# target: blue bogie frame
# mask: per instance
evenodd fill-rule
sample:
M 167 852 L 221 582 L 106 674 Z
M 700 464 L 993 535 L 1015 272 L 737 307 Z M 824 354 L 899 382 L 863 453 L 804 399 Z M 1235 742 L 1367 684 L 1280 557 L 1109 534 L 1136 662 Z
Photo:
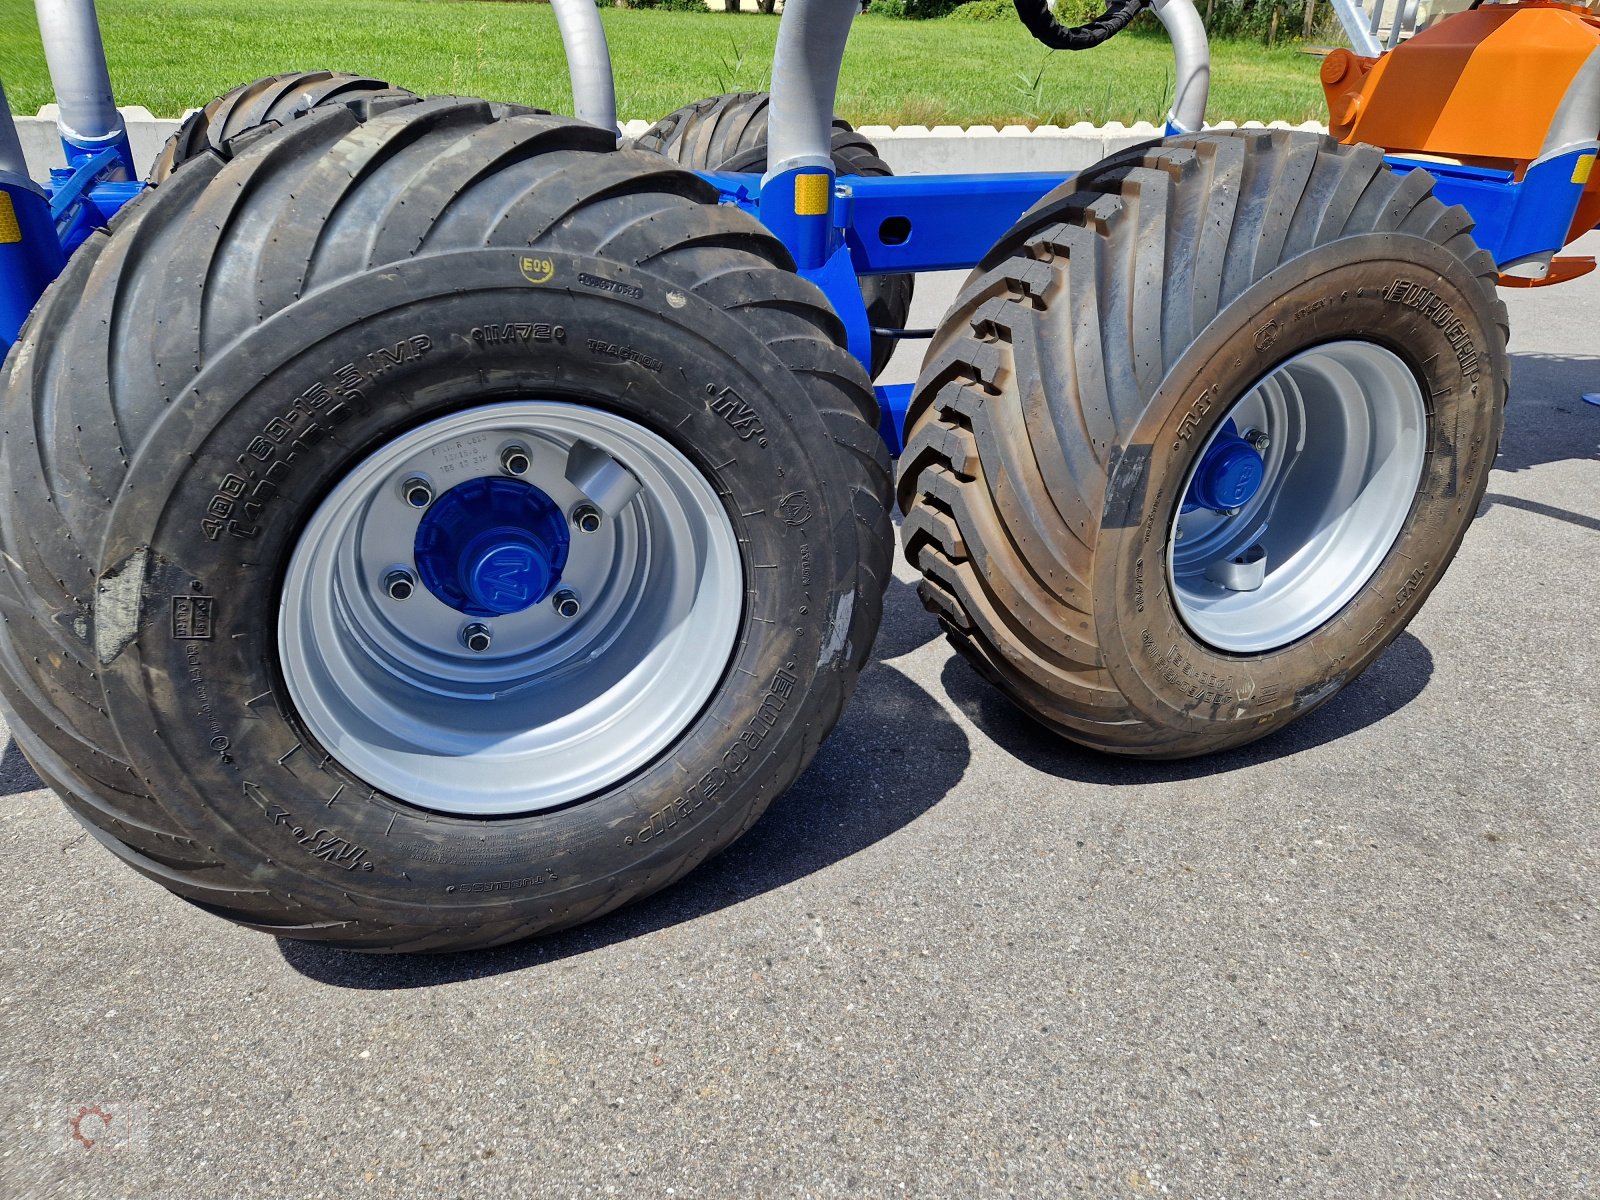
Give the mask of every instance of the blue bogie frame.
M 822 288 L 845 327 L 850 350 L 869 365 L 873 335 L 859 290 L 859 276 L 971 268 L 1025 211 L 1068 177 L 1058 173 L 835 178 L 825 153 L 838 64 L 856 0 L 791 0 L 780 29 L 773 76 L 772 166 L 767 175 L 706 173 L 724 201 L 754 214 L 788 247 L 801 274 Z M 64 93 L 61 132 L 68 165 L 41 187 L 27 179 L 3 93 L 0 89 L 0 353 L 10 350 L 29 311 L 75 249 L 143 189 L 124 130 L 112 104 L 91 0 L 75 0 L 49 9 L 55 40 L 69 45 L 50 62 L 59 94 L 74 88 L 74 110 L 102 128 L 88 135 L 73 132 Z M 1389 157 L 1395 171 L 1428 170 L 1444 202 L 1463 204 L 1476 220 L 1476 239 L 1503 268 L 1549 256 L 1565 243 L 1596 149 L 1593 143 L 1568 148 L 1532 165 L 1524 174 Z M 555 0 L 571 67 L 577 113 L 593 123 L 616 126 L 609 60 L 591 0 Z M 1181 98 L 1165 121 L 1168 134 L 1199 126 L 1209 77 L 1208 49 L 1189 0 L 1156 0 L 1155 9 L 1174 37 Z M 893 454 L 900 453 L 910 385 L 878 387 L 884 438 Z

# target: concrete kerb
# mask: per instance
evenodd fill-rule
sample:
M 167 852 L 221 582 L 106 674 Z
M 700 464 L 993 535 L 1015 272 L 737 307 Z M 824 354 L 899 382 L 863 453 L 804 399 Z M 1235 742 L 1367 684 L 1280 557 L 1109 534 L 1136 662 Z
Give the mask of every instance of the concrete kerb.
M 1161 135 L 1160 127 L 1144 121 L 1129 125 L 1113 122 L 1101 127 L 1082 122 L 1066 127 L 1047 125 L 1032 129 L 1022 126 L 898 126 L 865 125 L 860 128 L 896 174 L 1054 172 L 1079 171 L 1109 154 Z M 55 133 L 56 105 L 46 105 L 35 117 L 19 116 L 16 121 L 31 175 L 41 180 L 50 168 L 64 166 L 64 157 Z M 143 107 L 120 108 L 128 129 L 136 162 L 151 163 L 166 139 L 179 127 L 180 120 L 156 117 Z M 1245 128 L 1286 128 L 1325 133 L 1326 126 L 1310 121 L 1299 124 L 1243 122 Z M 647 121 L 628 121 L 622 129 L 627 137 L 636 137 L 650 127 Z M 1237 123 L 1224 121 L 1211 127 L 1222 129 L 1242 127 Z

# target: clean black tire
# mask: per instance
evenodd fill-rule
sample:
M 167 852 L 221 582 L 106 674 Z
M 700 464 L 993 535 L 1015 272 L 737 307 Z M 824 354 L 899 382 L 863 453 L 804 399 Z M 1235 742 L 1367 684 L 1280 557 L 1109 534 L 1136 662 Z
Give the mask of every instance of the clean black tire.
M 206 152 L 228 158 L 246 135 L 259 135 L 321 107 L 336 105 L 351 108 L 361 120 L 390 107 L 417 102 L 420 97 L 385 81 L 365 76 L 325 71 L 311 71 L 270 76 L 238 86 L 189 115 L 163 146 L 145 179 L 153 185 L 162 183 L 185 163 Z
M 1427 175 L 1390 173 L 1377 150 L 1286 132 L 1235 132 L 1166 139 L 1113 156 L 1042 199 L 993 249 L 969 278 L 932 345 L 912 403 L 899 487 L 905 556 L 922 572 L 921 594 L 963 656 L 1031 716 L 1078 743 L 1119 754 L 1175 759 L 1248 743 L 1323 704 L 1369 665 L 1416 613 L 1452 559 L 1481 499 L 1500 436 L 1508 381 L 1506 310 L 1495 294 L 1495 263 L 1473 241 L 1469 216 L 1434 199 Z M 1398 535 L 1359 593 L 1312 632 L 1258 653 L 1221 652 L 1183 621 L 1168 572 L 1174 517 L 1191 466 L 1235 399 L 1300 351 L 1338 339 L 1365 341 L 1397 354 L 1414 374 L 1427 410 L 1421 477 Z
M 743 92 L 712 97 L 684 107 L 663 118 L 633 141 L 637 148 L 662 154 L 693 170 L 763 173 L 766 169 L 770 94 L 763 92 Z M 881 328 L 904 329 L 914 292 L 914 274 L 860 276 L 860 286 L 870 325 Z M 875 146 L 842 118 L 834 118 L 831 147 L 836 176 L 889 176 L 894 173 L 879 155 Z M 879 335 L 872 339 L 871 375 L 875 379 L 887 365 L 897 345 L 897 339 Z
M 736 839 L 805 767 L 842 712 L 876 633 L 892 547 L 888 466 L 869 385 L 822 293 L 784 267 L 786 250 L 745 213 L 717 205 L 714 188 L 659 156 L 622 150 L 600 129 L 548 116 L 509 115 L 483 102 L 443 98 L 395 108 L 364 122 L 343 106 L 316 111 L 224 160 L 200 157 L 85 243 L 44 298 L 2 377 L 0 695 L 17 745 L 99 841 L 135 869 L 210 912 L 273 934 L 359 950 L 440 951 L 489 946 L 580 923 L 664 887 Z M 737 644 L 716 693 L 665 755 L 601 793 L 549 811 L 476 820 L 420 810 L 366 786 L 305 732 L 279 666 L 276 608 L 285 561 L 322 496 L 374 447 L 435 417 L 506 397 L 576 397 L 626 415 L 669 441 L 713 482 L 739 538 L 747 585 Z M 513 320 L 530 336 L 474 339 L 472 330 Z M 529 255 L 548 263 L 550 279 L 529 278 Z

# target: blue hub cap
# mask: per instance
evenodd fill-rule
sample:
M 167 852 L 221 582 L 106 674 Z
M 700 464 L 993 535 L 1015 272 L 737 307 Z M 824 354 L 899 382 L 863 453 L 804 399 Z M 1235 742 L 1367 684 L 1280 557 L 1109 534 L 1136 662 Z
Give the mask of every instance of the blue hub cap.
M 1225 511 L 1241 508 L 1255 497 L 1264 480 L 1265 470 L 1262 458 L 1252 445 L 1239 436 L 1231 418 L 1219 432 L 1196 469 L 1183 505 L 1185 513 L 1200 508 Z
M 522 611 L 544 600 L 558 584 L 567 560 L 570 539 L 565 518 L 554 502 L 540 489 L 519 479 L 486 476 L 460 484 L 441 495 L 422 519 L 415 539 L 415 560 L 422 583 L 441 601 L 464 614 L 482 617 L 506 615 Z

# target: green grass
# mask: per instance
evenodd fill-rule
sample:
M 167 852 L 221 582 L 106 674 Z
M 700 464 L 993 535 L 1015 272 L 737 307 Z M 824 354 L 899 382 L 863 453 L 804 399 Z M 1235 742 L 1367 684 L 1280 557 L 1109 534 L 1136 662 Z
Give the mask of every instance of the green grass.
M 548 5 L 415 0 L 351 0 L 309 5 L 299 0 L 98 0 L 117 99 L 172 117 L 244 81 L 276 72 L 324 67 L 372 74 L 421 92 L 472 94 L 570 112 L 570 89 L 553 15 Z M 1170 48 L 1159 34 L 1129 33 L 1092 52 L 1046 54 L 1016 22 L 899 21 L 868 15 L 858 19 L 845 59 L 838 110 L 857 124 L 1071 123 L 1160 119 L 1168 104 L 1172 66 Z M 757 15 L 607 9 L 603 13 L 616 69 L 620 117 L 652 120 L 687 102 L 720 92 L 765 87 L 778 20 Z M 1287 48 L 1268 50 L 1254 43 L 1224 43 L 1214 47 L 1211 119 L 1301 120 L 1322 115 L 1315 60 Z M 30 113 L 52 98 L 29 0 L 0 0 L 0 73 L 15 112 Z

